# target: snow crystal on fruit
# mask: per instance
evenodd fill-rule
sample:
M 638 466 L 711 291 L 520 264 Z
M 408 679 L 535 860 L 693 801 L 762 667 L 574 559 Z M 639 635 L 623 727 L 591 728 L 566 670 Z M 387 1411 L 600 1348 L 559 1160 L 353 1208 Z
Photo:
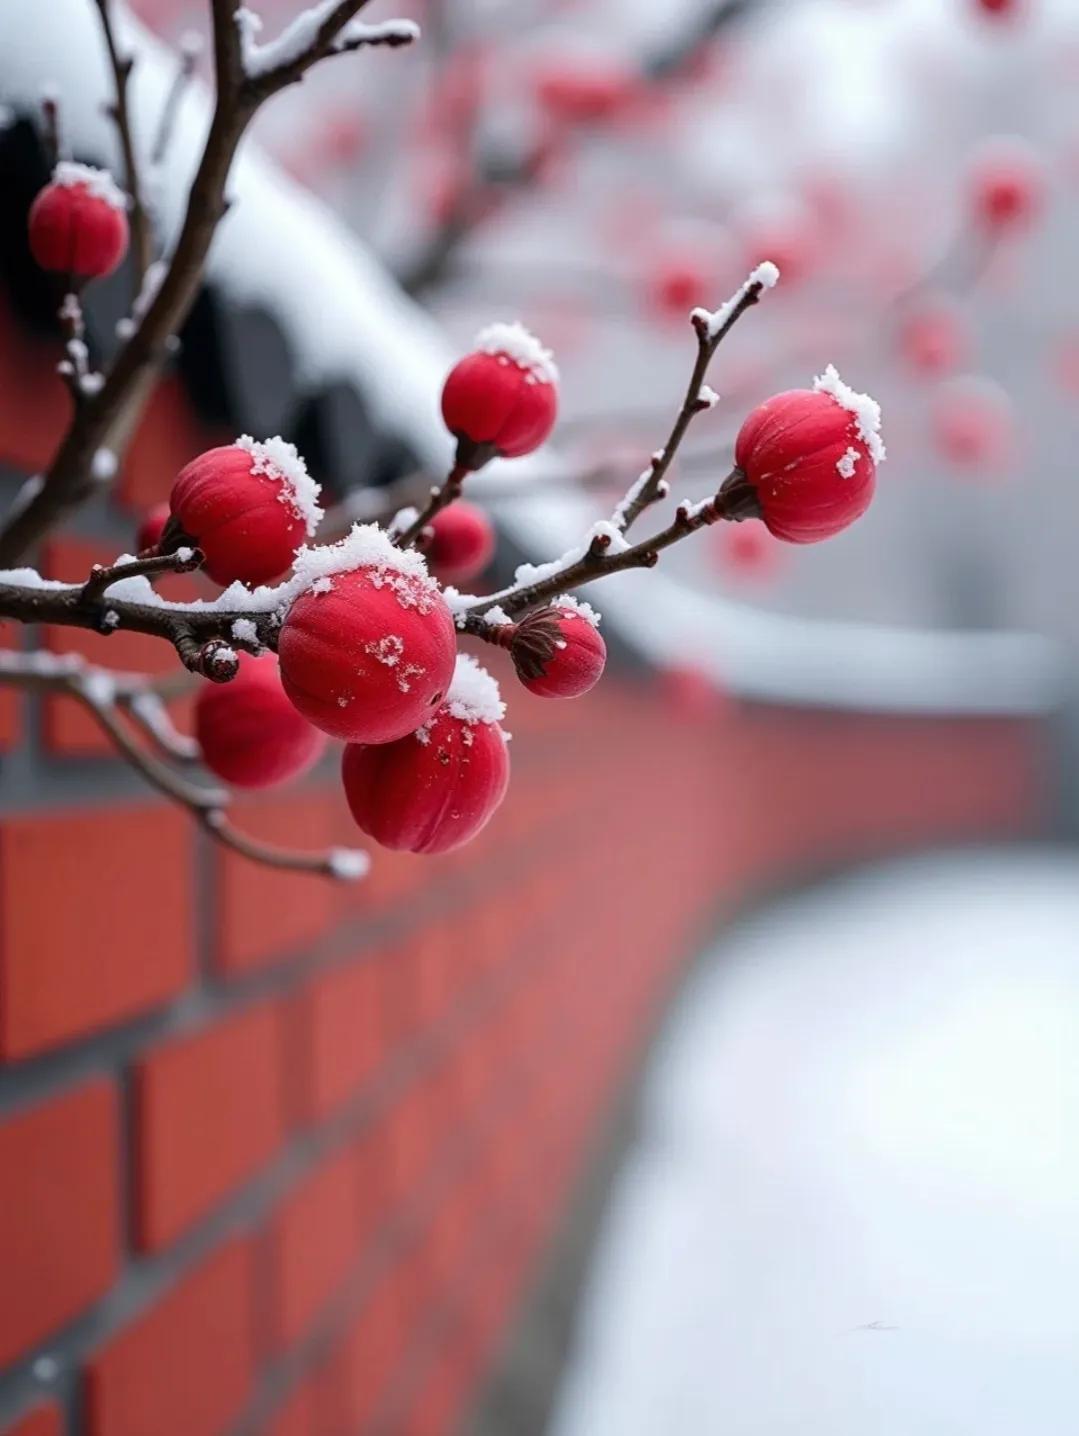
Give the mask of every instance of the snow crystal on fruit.
M 481 330 L 475 341 L 477 350 L 492 355 L 504 355 L 530 374 L 537 382 L 554 384 L 558 382 L 559 373 L 551 352 L 519 322 L 511 323 L 494 323 Z
M 849 447 L 836 463 L 836 468 L 841 477 L 850 478 L 854 476 L 860 455 L 857 449 Z
M 321 487 L 310 475 L 304 461 L 294 445 L 278 436 L 259 442 L 248 435 L 243 435 L 235 440 L 235 446 L 248 452 L 252 457 L 251 474 L 264 474 L 281 482 L 280 500 L 291 507 L 296 516 L 304 522 L 308 537 L 313 537 L 323 513 L 319 499 Z
M 438 596 L 438 585 L 430 576 L 423 556 L 414 549 L 401 550 L 395 547 L 385 532 L 375 524 L 355 524 L 348 535 L 332 545 L 301 548 L 294 563 L 294 577 L 278 590 L 284 603 L 305 592 L 320 593 L 329 592 L 333 575 L 366 569 L 375 588 L 391 587 L 403 608 L 415 608 L 422 614 L 429 613 Z
M 886 449 L 881 436 L 881 411 L 879 403 L 867 394 L 859 393 L 843 382 L 834 365 L 829 364 L 822 375 L 817 376 L 814 381 L 814 390 L 829 395 L 854 416 L 858 431 L 858 435 L 876 465 L 885 461 Z

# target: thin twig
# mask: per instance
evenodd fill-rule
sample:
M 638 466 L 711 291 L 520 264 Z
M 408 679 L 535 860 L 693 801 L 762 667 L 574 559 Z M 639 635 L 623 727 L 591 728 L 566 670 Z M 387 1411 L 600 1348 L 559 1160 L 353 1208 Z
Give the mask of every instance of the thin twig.
M 665 496 L 667 490 L 666 477 L 675 456 L 695 416 L 711 408 L 716 398 L 705 391 L 705 381 L 710 364 L 721 343 L 744 313 L 758 303 L 765 287 L 763 281 L 756 278 L 745 285 L 720 325 L 712 327 L 703 311 L 694 311 L 692 321 L 697 340 L 698 351 L 684 399 L 666 443 L 653 457 L 649 466 L 618 507 L 612 521 L 620 533 L 627 533 L 644 510 Z
M 407 549 L 415 544 L 425 529 L 436 516 L 460 497 L 462 486 L 469 471 L 457 463 L 451 470 L 441 487 L 432 488 L 427 505 L 393 542 L 398 548 Z
M 101 449 L 119 451 L 121 435 L 126 440 L 169 352 L 169 346 L 196 297 L 213 237 L 226 209 L 225 187 L 239 141 L 262 102 L 333 51 L 341 31 L 365 0 L 342 0 L 318 29 L 314 41 L 287 64 L 258 78 L 246 74 L 235 0 L 212 0 L 216 101 L 203 152 L 189 192 L 186 213 L 165 275 L 99 389 L 76 413 L 49 466 L 39 491 L 0 528 L 0 567 L 9 567 L 96 490 L 92 470 L 94 455 Z
M 140 730 L 150 736 L 167 757 L 191 761 L 191 748 L 179 746 L 180 733 L 161 741 L 166 731 L 138 700 L 149 698 L 158 701 L 156 680 L 137 675 L 120 674 L 89 664 L 75 655 L 0 652 L 0 685 L 62 694 L 81 702 L 126 762 L 162 795 L 185 808 L 217 842 L 262 865 L 342 879 L 356 879 L 366 872 L 366 854 L 341 848 L 318 852 L 298 851 L 263 842 L 237 829 L 225 812 L 233 796 L 227 788 L 210 786 L 187 779 L 166 761 L 139 743 L 118 710 L 123 709 Z
M 618 534 L 611 524 L 600 524 L 589 537 L 581 553 L 569 559 L 554 572 L 530 584 L 513 586 L 478 600 L 468 607 L 459 623 L 460 630 L 485 638 L 491 622 L 483 618 L 487 611 L 497 607 L 508 617 L 528 610 L 606 576 L 631 569 L 655 567 L 661 552 L 703 527 L 724 520 L 736 521 L 756 514 L 755 500 L 739 471 L 734 469 L 716 496 L 694 504 L 686 502 L 680 505 L 671 524 L 659 533 L 632 546 L 617 546 Z
M 201 566 L 203 559 L 201 551 L 195 548 L 181 548 L 172 553 L 134 559 L 108 566 L 94 565 L 90 577 L 82 587 L 82 600 L 86 605 L 98 602 L 112 585 L 124 579 L 141 576 L 154 577 L 168 573 L 185 573 L 193 571 Z
M 95 0 L 99 15 L 113 76 L 114 97 L 107 110 L 115 124 L 121 147 L 125 173 L 125 186 L 130 200 L 129 219 L 135 268 L 135 293 L 140 291 L 147 270 L 153 259 L 153 237 L 143 196 L 135 142 L 132 128 L 129 95 L 130 78 L 135 63 L 133 55 L 121 53 L 113 26 L 110 0 Z
M 160 114 L 157 128 L 150 150 L 150 165 L 156 169 L 163 163 L 171 143 L 181 102 L 194 74 L 201 49 L 201 38 L 193 35 L 181 42 L 181 59 Z

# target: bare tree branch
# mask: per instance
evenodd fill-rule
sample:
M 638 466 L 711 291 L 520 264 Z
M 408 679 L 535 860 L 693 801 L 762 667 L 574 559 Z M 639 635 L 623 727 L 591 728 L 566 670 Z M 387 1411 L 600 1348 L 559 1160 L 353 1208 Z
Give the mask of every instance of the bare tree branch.
M 236 828 L 225 811 L 233 796 L 228 789 L 191 781 L 172 767 L 167 758 L 189 761 L 199 752 L 191 739 L 185 747 L 178 741 L 183 737 L 161 724 L 150 705 L 160 701 L 160 685 L 146 676 L 121 674 L 87 663 L 76 655 L 56 655 L 49 653 L 16 653 L 0 651 L 0 685 L 60 694 L 80 701 L 125 760 L 157 791 L 186 809 L 217 842 L 262 865 L 347 880 L 361 878 L 367 870 L 367 856 L 357 850 L 335 849 L 319 852 L 298 851 L 267 843 Z M 165 752 L 162 758 L 140 744 L 119 711 L 121 710 Z
M 136 277 L 135 292 L 139 292 L 153 258 L 153 236 L 148 214 L 144 201 L 129 103 L 129 83 L 135 61 L 133 55 L 121 53 L 116 37 L 111 12 L 111 0 L 95 0 L 100 19 L 114 81 L 114 97 L 108 107 L 108 112 L 114 121 L 120 142 L 125 174 L 125 185 L 130 201 L 129 219 Z

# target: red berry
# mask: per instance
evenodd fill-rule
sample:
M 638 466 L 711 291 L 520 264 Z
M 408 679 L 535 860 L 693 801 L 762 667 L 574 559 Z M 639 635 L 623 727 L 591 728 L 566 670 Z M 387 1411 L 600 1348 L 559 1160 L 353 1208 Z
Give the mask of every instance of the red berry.
M 289 698 L 311 723 L 333 736 L 360 743 L 388 743 L 412 733 L 431 717 L 445 696 L 454 672 L 456 633 L 453 618 L 419 554 L 393 548 L 380 529 L 359 525 L 349 538 L 329 548 L 306 550 L 295 580 L 303 588 L 282 622 L 278 646 L 282 679 Z
M 424 551 L 428 564 L 440 581 L 455 584 L 470 580 L 487 566 L 495 550 L 495 534 L 493 526 L 484 511 L 466 501 L 459 500 L 433 518 L 430 525 L 432 536 Z
M 259 444 L 245 435 L 229 446 L 209 450 L 188 464 L 177 477 L 170 496 L 170 509 L 182 534 L 176 542 L 197 545 L 205 555 L 205 570 L 214 581 L 226 585 L 237 580 L 249 584 L 265 583 L 280 577 L 292 564 L 299 545 L 314 533 L 322 513 L 318 502 L 319 486 L 312 480 L 295 448 L 278 437 Z
M 314 765 L 325 750 L 326 738 L 292 706 L 285 694 L 275 657 L 240 654 L 238 675 L 225 685 L 207 684 L 200 690 L 195 707 L 195 731 L 206 767 L 225 781 L 244 788 L 266 788 L 300 775 Z
M 639 83 L 634 75 L 621 66 L 596 62 L 575 62 L 570 56 L 561 56 L 547 67 L 538 71 L 535 78 L 535 93 L 538 104 L 552 120 L 566 124 L 597 124 L 611 119 L 633 103 L 639 93 Z
M 341 775 L 352 816 L 363 831 L 387 848 L 429 854 L 446 852 L 469 841 L 483 828 L 503 799 L 509 779 L 509 754 L 498 720 L 504 711 L 493 680 L 470 657 L 461 655 L 447 701 L 421 729 L 391 744 L 373 747 L 350 744 L 345 749 Z
M 564 605 L 540 610 L 530 615 L 519 624 L 510 646 L 510 653 L 520 680 L 529 691 L 540 696 L 566 698 L 579 696 L 590 690 L 601 678 L 606 662 L 606 646 L 598 630 L 592 610 L 586 605 L 570 606 Z
M 986 146 L 974 163 L 972 175 L 972 195 L 975 212 L 983 226 L 994 231 L 1012 230 L 1033 223 L 1044 203 L 1046 184 L 1044 167 L 1038 155 L 1022 141 L 1014 139 L 998 139 Z
M 657 262 L 652 269 L 648 281 L 649 298 L 653 307 L 665 316 L 682 320 L 693 308 L 706 305 L 713 287 L 711 278 L 703 265 L 693 256 L 668 255 Z
M 161 541 L 162 535 L 171 515 L 170 505 L 166 502 L 154 506 L 143 515 L 137 531 L 136 548 L 139 553 L 156 548 Z
M 983 13 L 994 17 L 1003 16 L 1010 16 L 1018 12 L 1019 6 L 1018 0 L 973 0 L 975 7 Z
M 962 320 L 955 307 L 945 301 L 937 300 L 923 305 L 911 311 L 903 321 L 899 335 L 900 350 L 909 367 L 917 373 L 930 376 L 939 376 L 954 370 L 962 361 L 967 349 L 967 337 Z
M 28 223 L 29 246 L 34 259 L 43 269 L 82 279 L 105 277 L 116 269 L 125 255 L 129 237 L 125 197 L 105 171 L 65 161 L 56 166 L 51 183 L 38 194 L 29 212 Z
M 1014 423 L 1011 402 L 1006 392 L 992 380 L 977 376 L 963 376 L 940 388 L 935 400 L 932 418 L 933 435 L 938 449 L 946 459 L 957 466 L 968 468 L 1001 464 L 1007 457 L 1012 444 Z
M 557 413 L 557 370 L 549 352 L 520 324 L 494 324 L 477 336 L 477 350 L 458 362 L 446 380 L 442 396 L 442 413 L 447 426 L 459 442 L 459 462 L 472 470 L 496 455 L 518 457 L 535 450 L 550 435 Z
M 756 501 L 756 507 L 767 528 L 778 538 L 794 543 L 814 542 L 837 534 L 866 512 L 874 492 L 876 468 L 886 455 L 879 433 L 880 406 L 866 395 L 859 395 L 844 385 L 831 365 L 811 390 L 788 391 L 768 399 L 747 417 L 737 437 L 735 455 L 737 471 L 727 490 L 733 502 L 736 495 Z

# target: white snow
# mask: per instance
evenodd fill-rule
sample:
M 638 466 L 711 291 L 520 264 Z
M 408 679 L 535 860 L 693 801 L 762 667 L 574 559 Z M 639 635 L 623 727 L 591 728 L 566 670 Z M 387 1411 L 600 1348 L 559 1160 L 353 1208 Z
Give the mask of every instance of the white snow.
M 251 472 L 257 475 L 265 475 L 279 481 L 281 485 L 279 496 L 304 523 L 309 538 L 314 536 L 323 513 L 319 498 L 321 487 L 309 474 L 305 462 L 294 445 L 278 436 L 262 441 L 257 441 L 247 434 L 235 439 L 235 446 L 249 453 L 252 459 Z
M 321 580 L 331 580 L 337 574 L 363 569 L 369 570 L 376 588 L 385 584 L 392 587 L 402 605 L 427 611 L 438 595 L 438 584 L 430 576 L 423 556 L 414 549 L 403 550 L 395 547 L 384 530 L 374 524 L 356 524 L 348 535 L 332 545 L 301 548 L 295 560 L 293 578 L 280 587 L 290 595 L 287 601 L 305 591 L 328 592 Z
M 715 311 L 699 308 L 694 309 L 691 313 L 692 320 L 703 324 L 710 338 L 715 340 L 730 321 L 736 310 L 754 286 L 759 286 L 762 291 L 775 287 L 780 277 L 780 271 L 772 261 L 764 261 L 755 268 L 736 293 Z
M 257 646 L 259 642 L 257 626 L 252 619 L 240 618 L 235 620 L 231 626 L 232 637 L 239 643 Z
M 135 694 L 129 701 L 130 710 L 154 736 L 162 747 L 176 758 L 195 761 L 200 755 L 199 745 L 195 739 L 180 732 L 175 726 L 164 703 L 156 693 L 147 691 Z
M 712 409 L 719 402 L 720 396 L 712 387 L 707 384 L 703 384 L 698 393 L 698 401 L 709 409 Z
M 573 1364 L 550 1436 L 980 1436 L 1072 1436 L 1079 1423 L 1079 1310 L 1074 1297 L 1079 1255 L 1079 975 L 1075 961 L 1079 868 L 1073 851 L 1015 851 L 917 859 L 862 874 L 754 914 L 738 925 L 688 981 L 655 1054 L 638 1109 L 638 1139 L 621 1174 L 588 1282 Z
M 494 677 L 469 654 L 457 654 L 454 674 L 444 704 L 451 716 L 468 724 L 485 723 L 497 723 L 505 716 L 506 708 L 501 698 L 499 686 Z
M 822 375 L 816 376 L 813 387 L 815 391 L 828 394 L 855 417 L 858 435 L 876 465 L 885 461 L 886 449 L 881 436 L 881 409 L 879 403 L 867 394 L 859 393 L 843 382 L 834 365 L 829 364 Z
M 606 520 L 599 520 L 590 527 L 581 540 L 556 559 L 540 564 L 521 564 L 515 571 L 514 585 L 491 596 L 497 600 L 511 596 L 520 587 L 528 586 L 552 577 L 570 568 L 588 552 L 594 539 L 598 537 L 608 540 L 605 552 L 612 555 L 626 551 L 630 546 L 616 524 Z
M 328 854 L 328 861 L 332 875 L 342 880 L 357 880 L 367 875 L 370 869 L 370 859 L 368 854 L 361 850 L 341 848 L 332 848 Z
M 599 628 L 602 616 L 587 602 L 578 599 L 571 595 L 564 595 L 557 599 L 554 606 L 560 609 L 567 610 L 580 616 L 595 628 Z M 494 609 L 484 616 L 492 619 Z
M 247 75 L 256 78 L 294 62 L 313 46 L 323 25 L 332 15 L 340 0 L 321 0 L 296 16 L 274 41 L 259 45 L 257 38 L 262 29 L 262 18 L 248 7 L 239 7 L 235 12 L 235 20 L 240 30 L 243 62 Z M 407 20 L 391 20 L 372 24 L 354 19 L 346 24 L 335 39 L 333 49 L 353 48 L 361 44 L 394 42 L 407 45 L 420 37 L 419 25 Z
M 846 478 L 853 477 L 856 471 L 857 463 L 861 456 L 860 451 L 850 446 L 836 462 L 836 468 L 841 477 Z
M 97 483 L 107 483 L 115 476 L 118 468 L 117 454 L 112 450 L 104 447 L 96 450 L 91 463 L 91 476 Z
M 552 353 L 528 330 L 519 322 L 509 323 L 494 323 L 481 330 L 476 337 L 475 344 L 478 351 L 497 356 L 504 356 L 526 371 L 539 383 L 558 384 L 559 374 Z
M 64 187 L 83 187 L 95 198 L 103 200 L 111 207 L 118 210 L 127 210 L 128 198 L 107 170 L 63 159 L 55 166 L 52 176 L 52 183 Z

